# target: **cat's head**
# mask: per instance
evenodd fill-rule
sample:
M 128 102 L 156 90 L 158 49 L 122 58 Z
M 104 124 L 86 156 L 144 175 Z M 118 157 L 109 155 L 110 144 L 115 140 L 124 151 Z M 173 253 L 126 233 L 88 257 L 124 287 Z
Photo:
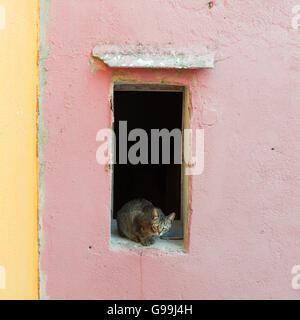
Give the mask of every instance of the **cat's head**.
M 175 218 L 175 213 L 172 213 L 167 216 L 166 216 L 162 213 L 160 209 L 156 208 L 154 208 L 152 212 L 152 231 L 153 231 L 155 235 L 160 236 L 164 234 L 169 231 Z

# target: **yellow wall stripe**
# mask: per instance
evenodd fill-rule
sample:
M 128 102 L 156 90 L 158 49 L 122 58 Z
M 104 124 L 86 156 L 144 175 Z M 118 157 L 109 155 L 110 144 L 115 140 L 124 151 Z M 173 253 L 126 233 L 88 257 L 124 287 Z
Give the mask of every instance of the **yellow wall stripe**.
M 38 299 L 38 247 L 37 198 L 38 188 L 37 146 L 36 142 L 37 132 L 38 52 L 39 15 L 38 0 L 0 0 L 0 18 L 2 17 L 0 32 L 0 272 L 0 299 Z

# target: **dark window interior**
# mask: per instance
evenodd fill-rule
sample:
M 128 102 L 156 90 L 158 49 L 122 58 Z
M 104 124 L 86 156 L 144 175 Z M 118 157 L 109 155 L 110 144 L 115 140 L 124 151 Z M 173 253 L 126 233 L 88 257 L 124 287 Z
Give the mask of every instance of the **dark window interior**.
M 120 209 L 122 205 L 134 198 L 143 197 L 162 209 L 165 214 L 176 212 L 176 219 L 180 219 L 181 209 L 181 164 L 174 164 L 174 151 L 173 138 L 171 138 L 170 151 L 171 149 L 171 164 L 161 164 L 118 164 L 119 142 L 119 121 L 127 120 L 128 134 L 131 129 L 138 128 L 144 129 L 148 134 L 148 163 L 150 163 L 151 157 L 150 129 L 166 129 L 171 130 L 175 128 L 182 129 L 182 92 L 144 91 L 114 91 L 114 128 L 116 136 L 116 164 L 114 165 L 113 188 L 113 217 L 116 218 L 116 212 Z M 128 142 L 128 151 L 132 145 L 137 142 Z

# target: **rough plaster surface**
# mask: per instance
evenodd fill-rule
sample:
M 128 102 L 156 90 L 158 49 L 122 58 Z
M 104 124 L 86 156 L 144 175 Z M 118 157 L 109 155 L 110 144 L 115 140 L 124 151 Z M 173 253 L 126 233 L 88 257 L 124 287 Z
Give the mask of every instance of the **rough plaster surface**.
M 176 0 L 152 1 L 140 0 L 106 1 L 51 0 L 50 19 L 48 26 L 47 41 L 51 48 L 47 62 L 48 78 L 44 90 L 43 107 L 45 124 L 50 134 L 44 150 L 45 180 L 46 192 L 42 215 L 42 223 L 45 242 L 41 257 L 41 268 L 47 276 L 46 294 L 51 298 L 186 299 L 190 298 L 207 299 L 251 299 L 300 298 L 300 291 L 291 289 L 292 266 L 300 263 L 300 164 L 299 160 L 300 148 L 300 80 L 299 31 L 291 28 L 293 1 L 238 1 L 216 0 L 210 10 L 206 1 L 182 1 Z M 110 172 L 96 162 L 96 134 L 99 129 L 110 127 L 112 120 L 109 101 L 113 71 L 108 68 L 101 68 L 93 74 L 88 64 L 92 50 L 99 41 L 107 41 L 123 46 L 141 44 L 159 47 L 171 42 L 174 47 L 196 48 L 200 45 L 217 52 L 215 69 L 194 71 L 150 70 L 117 70 L 113 76 L 118 79 L 135 79 L 141 81 L 172 82 L 188 85 L 191 91 L 192 116 L 191 123 L 193 128 L 205 126 L 205 168 L 203 174 L 192 178 L 189 253 L 181 254 L 144 250 L 137 254 L 124 250 L 110 250 Z
M 43 219 L 43 209 L 45 198 L 45 193 L 44 172 L 45 167 L 44 154 L 44 147 L 47 142 L 48 136 L 48 132 L 44 122 L 43 102 L 44 94 L 44 88 L 47 77 L 47 71 L 45 67 L 49 51 L 49 46 L 46 39 L 47 35 L 47 24 L 49 20 L 49 6 L 50 4 L 48 0 L 40 0 L 40 27 L 39 50 L 39 88 L 38 111 L 38 149 L 39 171 L 39 215 L 38 213 L 39 221 L 39 256 L 43 252 L 45 240 L 44 236 Z M 40 264 L 39 279 L 39 298 L 44 300 L 48 298 L 46 291 L 47 275 L 42 269 Z
M 110 44 L 100 43 L 93 48 L 93 56 L 102 60 L 106 64 L 111 67 L 142 68 L 153 68 L 168 69 L 166 68 L 183 69 L 214 68 L 214 53 L 199 54 L 201 53 L 199 52 L 208 51 L 199 49 L 198 53 L 194 55 L 189 53 L 189 51 L 182 49 L 175 50 L 170 43 L 167 48 L 160 47 L 154 48 L 151 45 L 147 47 L 141 45 L 131 46 L 122 46 Z

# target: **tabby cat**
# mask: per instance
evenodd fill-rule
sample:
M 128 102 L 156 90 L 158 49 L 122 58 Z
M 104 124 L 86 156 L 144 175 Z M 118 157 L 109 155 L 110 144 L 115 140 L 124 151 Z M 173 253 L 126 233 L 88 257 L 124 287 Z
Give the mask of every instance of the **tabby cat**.
M 154 243 L 154 239 L 153 236 L 160 236 L 169 231 L 171 227 L 175 217 L 175 213 L 172 213 L 167 216 L 163 214 L 162 210 L 156 207 L 149 201 L 145 199 L 136 199 L 128 202 L 117 212 L 117 222 L 119 234 L 124 237 L 126 237 L 133 241 L 138 242 L 145 246 L 148 246 Z

